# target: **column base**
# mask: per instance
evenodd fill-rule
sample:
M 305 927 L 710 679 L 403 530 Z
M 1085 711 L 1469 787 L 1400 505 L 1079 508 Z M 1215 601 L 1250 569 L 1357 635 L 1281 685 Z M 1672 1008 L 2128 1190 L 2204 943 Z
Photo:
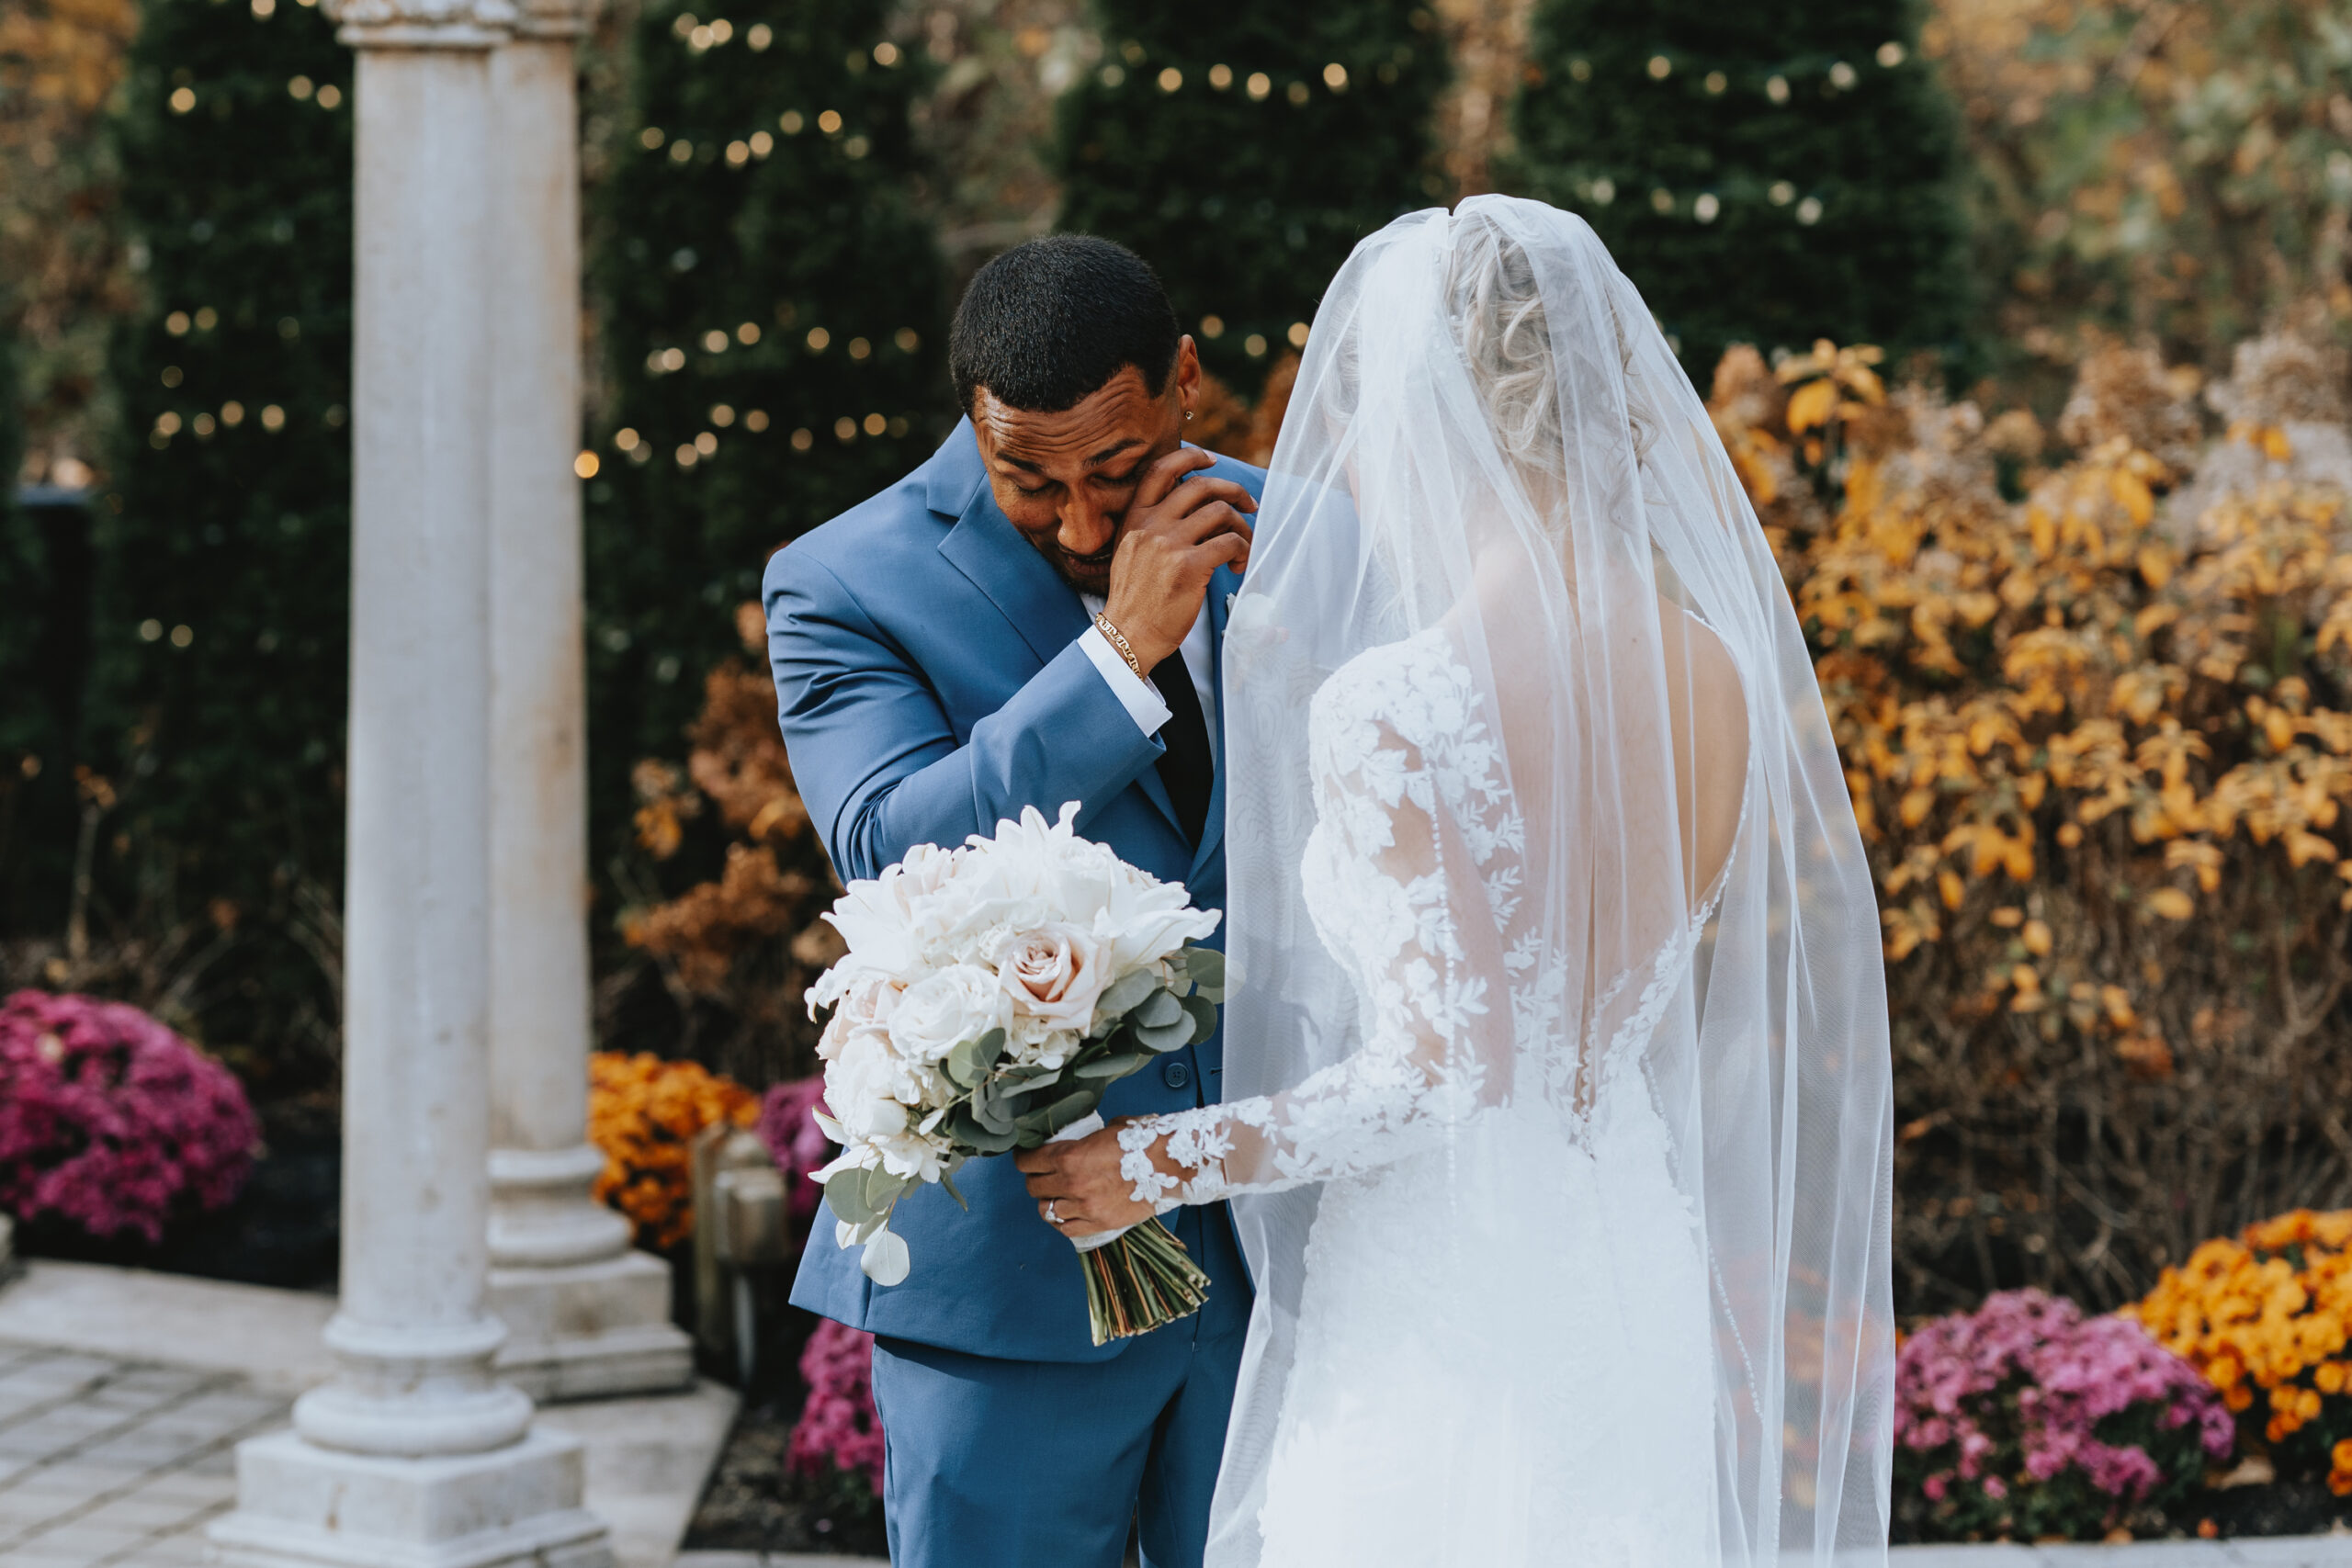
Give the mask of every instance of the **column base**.
M 542 1403 L 682 1390 L 692 1385 L 695 1371 L 691 1339 L 670 1322 L 672 1275 L 667 1264 L 634 1251 L 590 1263 L 550 1268 L 493 1268 L 489 1274 L 486 1306 L 506 1325 L 509 1334 L 492 1363 L 495 1375 Z
M 287 1429 L 246 1441 L 237 1447 L 238 1507 L 208 1528 L 215 1562 L 226 1568 L 611 1568 L 614 1561 L 605 1525 L 582 1506 L 584 1465 L 578 1438 L 537 1429 L 508 1448 L 468 1455 L 407 1460 L 346 1453 L 317 1447 Z

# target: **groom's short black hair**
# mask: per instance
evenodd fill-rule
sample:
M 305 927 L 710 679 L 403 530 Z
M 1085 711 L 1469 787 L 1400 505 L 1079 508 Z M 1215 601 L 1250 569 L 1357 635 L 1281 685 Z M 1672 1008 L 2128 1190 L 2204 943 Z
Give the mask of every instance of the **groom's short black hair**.
M 1134 366 L 1155 398 L 1164 389 L 1178 354 L 1182 332 L 1158 275 L 1138 254 L 1114 242 L 1088 235 L 1060 234 L 1031 240 L 993 258 L 976 274 L 957 308 L 950 332 L 949 364 L 960 404 L 968 414 L 981 386 L 1012 409 L 1049 413 L 1071 408 L 1107 384 L 1124 367 Z

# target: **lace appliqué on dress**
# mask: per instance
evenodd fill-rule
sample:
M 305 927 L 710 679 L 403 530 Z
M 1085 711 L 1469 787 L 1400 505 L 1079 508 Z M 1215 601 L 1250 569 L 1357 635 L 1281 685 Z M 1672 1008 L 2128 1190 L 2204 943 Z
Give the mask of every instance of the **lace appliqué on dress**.
M 1137 1202 L 1210 1202 L 1239 1190 L 1268 1191 L 1362 1173 L 1399 1157 L 1480 1108 L 1493 1065 L 1531 1032 L 1556 1027 L 1560 1013 L 1558 966 L 1516 949 L 1498 975 L 1485 972 L 1465 954 L 1460 898 L 1477 898 L 1476 919 L 1507 928 L 1517 913 L 1524 883 L 1523 834 L 1472 676 L 1435 631 L 1361 655 L 1323 684 L 1310 706 L 1309 739 L 1318 816 L 1300 868 L 1322 943 L 1357 983 L 1369 1029 L 1361 1051 L 1282 1094 L 1139 1120 L 1121 1129 L 1122 1171 Z M 1163 1134 L 1167 1157 L 1190 1174 L 1180 1181 L 1155 1167 L 1148 1149 Z

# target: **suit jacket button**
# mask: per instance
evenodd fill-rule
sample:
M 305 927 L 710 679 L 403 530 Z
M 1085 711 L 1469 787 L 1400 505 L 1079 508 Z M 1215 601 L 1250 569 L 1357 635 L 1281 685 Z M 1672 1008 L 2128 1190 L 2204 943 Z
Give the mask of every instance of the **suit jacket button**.
M 1182 1089 L 1190 1080 L 1190 1072 L 1186 1065 L 1180 1061 L 1171 1061 L 1165 1064 L 1161 1075 L 1166 1085 L 1172 1089 Z

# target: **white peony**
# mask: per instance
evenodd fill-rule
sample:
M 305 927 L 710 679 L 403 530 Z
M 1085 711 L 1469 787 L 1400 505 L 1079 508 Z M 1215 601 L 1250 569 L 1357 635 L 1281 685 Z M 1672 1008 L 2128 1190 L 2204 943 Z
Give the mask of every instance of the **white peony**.
M 992 971 L 980 965 L 960 964 L 934 971 L 907 988 L 892 1005 L 888 1028 L 892 1043 L 908 1063 L 926 1066 L 941 1061 L 957 1045 L 1009 1022 L 1010 1003 Z
M 810 1014 L 839 1000 L 862 979 L 879 976 L 905 985 L 927 966 L 923 958 L 928 931 L 938 921 L 943 892 L 956 877 L 958 854 L 922 843 L 876 879 L 853 881 L 824 918 L 838 930 L 849 949 L 846 954 L 819 977 L 807 995 Z
M 900 1132 L 910 1124 L 910 1107 L 899 1095 L 906 1077 L 887 1036 L 877 1031 L 854 1031 L 826 1067 L 826 1102 L 835 1122 L 855 1141 L 865 1141 Z

